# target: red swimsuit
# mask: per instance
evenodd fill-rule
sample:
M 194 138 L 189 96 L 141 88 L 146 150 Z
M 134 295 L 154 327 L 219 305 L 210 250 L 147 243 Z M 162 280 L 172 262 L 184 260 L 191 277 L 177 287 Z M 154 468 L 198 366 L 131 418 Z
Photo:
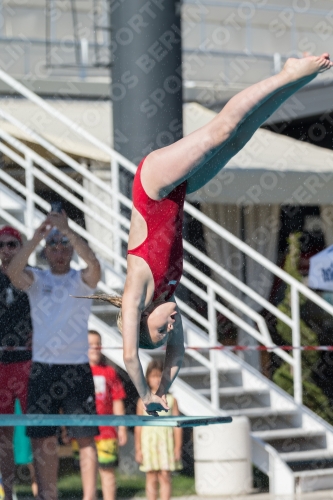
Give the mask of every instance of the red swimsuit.
M 166 300 L 169 300 L 175 291 L 182 276 L 183 262 L 182 228 L 183 220 L 183 208 L 186 191 L 186 181 L 179 185 L 164 198 L 158 201 L 152 200 L 145 192 L 141 182 L 141 171 L 144 160 L 142 160 L 138 168 L 134 179 L 133 188 L 133 202 L 134 206 L 142 216 L 146 222 L 147 226 L 147 237 L 144 242 L 132 250 L 128 250 L 128 254 L 134 255 L 140 257 L 146 261 L 152 273 L 155 287 L 153 301 L 160 297 L 163 293 L 167 291 Z

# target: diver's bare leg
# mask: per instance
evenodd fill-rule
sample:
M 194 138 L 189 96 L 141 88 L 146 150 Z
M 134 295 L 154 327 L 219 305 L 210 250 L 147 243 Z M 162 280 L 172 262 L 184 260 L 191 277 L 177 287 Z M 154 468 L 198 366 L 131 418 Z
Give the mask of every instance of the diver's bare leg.
M 187 180 L 187 193 L 195 192 L 208 182 L 227 164 L 229 160 L 239 152 L 251 138 L 258 129 L 282 104 L 307 83 L 313 79 L 310 77 L 305 81 L 297 82 L 287 88 L 280 91 L 272 97 L 268 99 L 248 117 L 242 123 L 238 128 L 236 136 L 230 140 L 225 142 L 209 160 L 204 163 L 203 168 L 196 169 L 194 173 Z
M 155 200 L 164 196 L 180 183 L 193 175 L 227 143 L 233 141 L 244 121 L 248 121 L 267 101 L 274 102 L 274 97 L 278 101 L 274 107 L 275 111 L 287 98 L 295 92 L 295 84 L 302 87 L 319 73 L 330 68 L 332 64 L 327 53 L 319 57 L 312 56 L 301 59 L 289 59 L 280 73 L 249 87 L 232 98 L 215 118 L 208 124 L 186 137 L 171 145 L 151 153 L 145 161 L 141 175 L 142 184 L 148 195 Z M 261 123 L 261 117 L 254 120 L 256 124 L 251 130 L 255 131 Z M 280 101 L 277 96 L 281 97 L 281 91 L 285 91 L 284 98 Z

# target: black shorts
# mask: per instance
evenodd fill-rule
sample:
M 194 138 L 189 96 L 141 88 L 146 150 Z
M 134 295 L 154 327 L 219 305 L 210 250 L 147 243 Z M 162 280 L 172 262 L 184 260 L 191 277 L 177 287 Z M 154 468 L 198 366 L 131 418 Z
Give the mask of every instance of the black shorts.
M 33 362 L 31 369 L 28 386 L 28 393 L 27 414 L 59 414 L 60 409 L 65 414 L 87 414 L 92 415 L 96 414 L 95 395 L 94 383 L 91 369 L 88 363 L 83 364 L 63 365 Z M 68 432 L 72 437 L 77 438 L 89 437 L 98 435 L 99 431 L 98 427 L 73 426 L 68 428 Z M 38 427 L 31 426 L 27 428 L 27 435 L 32 438 L 42 438 L 56 435 L 57 431 L 57 427 Z

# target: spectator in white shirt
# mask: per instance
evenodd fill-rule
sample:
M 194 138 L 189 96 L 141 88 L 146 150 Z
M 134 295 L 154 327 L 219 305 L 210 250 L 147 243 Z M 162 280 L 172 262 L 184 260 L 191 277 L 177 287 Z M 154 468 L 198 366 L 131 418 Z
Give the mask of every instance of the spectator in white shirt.
M 50 414 L 59 413 L 60 409 L 67 414 L 96 414 L 93 378 L 88 360 L 88 319 L 90 311 L 90 301 L 83 301 L 72 296 L 91 294 L 100 279 L 100 266 L 96 257 L 85 241 L 69 228 L 66 215 L 63 210 L 61 213 L 51 212 L 35 232 L 33 238 L 27 242 L 12 260 L 8 269 L 8 275 L 15 287 L 27 292 L 29 298 L 34 332 L 32 348 L 32 366 L 28 389 L 28 413 L 39 414 Z M 38 487 L 38 497 L 42 500 L 57 500 L 57 479 L 58 465 L 56 427 L 28 427 L 28 434 L 32 440 Z M 68 432 L 77 439 L 80 449 L 80 462 L 84 496 L 84 500 L 94 500 L 96 496 L 96 483 L 97 459 L 94 436 L 98 434 L 98 427 L 71 427 Z M 45 254 L 50 270 L 25 269 L 29 257 L 44 237 L 46 239 Z M 85 269 L 78 271 L 69 267 L 74 249 L 87 265 Z

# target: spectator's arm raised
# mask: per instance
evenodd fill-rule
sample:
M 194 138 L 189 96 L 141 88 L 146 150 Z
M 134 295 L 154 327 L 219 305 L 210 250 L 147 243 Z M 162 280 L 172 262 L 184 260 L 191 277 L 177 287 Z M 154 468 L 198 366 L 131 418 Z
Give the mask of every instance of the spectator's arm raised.
M 57 227 L 58 230 L 68 238 L 70 243 L 79 256 L 84 260 L 87 265 L 85 269 L 82 270 L 82 279 L 90 288 L 96 288 L 97 284 L 101 277 L 100 264 L 93 251 L 83 239 L 72 230 L 69 228 L 66 214 L 64 210 L 61 213 L 51 212 L 48 217 L 52 225 Z
M 34 279 L 32 272 L 27 269 L 25 269 L 29 258 L 32 253 L 36 248 L 42 239 L 46 237 L 52 228 L 52 224 L 48 216 L 36 230 L 32 239 L 26 242 L 26 243 L 21 249 L 13 258 L 10 263 L 7 270 L 7 274 L 13 285 L 17 288 L 23 290 L 27 290 L 32 284 Z

